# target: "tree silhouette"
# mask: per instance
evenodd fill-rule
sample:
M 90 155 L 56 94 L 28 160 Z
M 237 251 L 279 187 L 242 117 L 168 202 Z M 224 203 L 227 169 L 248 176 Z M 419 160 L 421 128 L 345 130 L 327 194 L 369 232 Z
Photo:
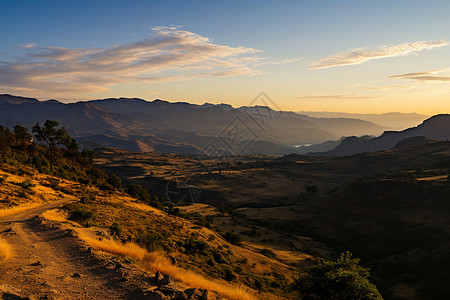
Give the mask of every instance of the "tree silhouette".
M 63 144 L 65 145 L 73 141 L 73 140 L 66 131 L 64 127 L 58 129 L 56 128 L 59 124 L 59 122 L 54 120 L 46 120 L 42 128 L 38 122 L 34 127 L 33 125 L 32 131 L 35 135 L 36 139 L 41 142 L 45 142 L 48 146 L 50 151 L 50 169 L 53 174 L 53 161 L 54 151 L 57 145 Z

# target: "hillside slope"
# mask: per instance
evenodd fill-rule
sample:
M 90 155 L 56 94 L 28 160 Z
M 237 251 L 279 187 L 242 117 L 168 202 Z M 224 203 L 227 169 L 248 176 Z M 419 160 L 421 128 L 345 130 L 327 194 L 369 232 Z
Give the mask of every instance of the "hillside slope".
M 0 237 L 11 245 L 14 258 L 0 262 L 1 282 L 24 296 L 51 297 L 109 299 L 113 298 L 128 299 L 151 299 L 158 293 L 166 293 L 171 289 L 173 295 L 169 299 L 174 299 L 191 288 L 208 289 L 211 298 L 216 292 L 229 299 L 256 299 L 252 294 L 259 293 L 257 299 L 285 299 L 282 295 L 292 297 L 287 291 L 287 286 L 294 275 L 294 269 L 280 261 L 250 250 L 245 247 L 231 244 L 225 241 L 221 234 L 211 229 L 204 227 L 189 215 L 170 214 L 139 202 L 120 191 L 101 191 L 96 187 L 53 178 L 25 166 L 14 166 L 2 164 L 0 174 L 2 181 L 0 185 Z M 157 283 L 152 278 L 157 270 L 171 277 L 167 283 Z M 299 255 L 299 263 L 309 256 Z M 247 288 L 238 287 L 238 284 L 246 284 Z M 175 266 L 171 263 L 169 257 L 175 261 Z M 259 292 L 249 290 L 256 287 Z M 54 209 L 63 206 L 59 211 Z

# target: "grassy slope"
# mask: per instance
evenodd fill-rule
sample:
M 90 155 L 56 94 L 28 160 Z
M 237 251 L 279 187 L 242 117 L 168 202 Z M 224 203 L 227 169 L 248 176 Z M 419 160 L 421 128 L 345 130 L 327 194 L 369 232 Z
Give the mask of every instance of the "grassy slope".
M 32 169 L 24 166 L 14 166 L 3 164 L 0 168 L 0 176 L 5 179 L 0 184 L 0 215 L 5 215 L 17 212 L 48 201 L 55 201 L 66 198 L 76 201 L 66 206 L 68 213 L 76 211 L 93 212 L 92 217 L 78 221 L 86 227 L 105 228 L 109 235 L 109 229 L 115 222 L 116 230 L 120 227 L 120 232 L 116 238 L 116 243 L 129 242 L 134 242 L 151 251 L 162 251 L 168 255 L 175 257 L 182 268 L 188 270 L 205 277 L 221 280 L 227 279 L 232 285 L 239 284 L 244 284 L 252 288 L 259 288 L 267 298 L 277 297 L 269 294 L 291 297 L 287 291 L 287 287 L 296 273 L 294 268 L 254 251 L 227 243 L 216 231 L 200 226 L 192 221 L 171 215 L 152 207 L 143 204 L 121 192 L 114 191 L 104 192 L 93 186 L 84 185 L 70 181 L 55 179 L 48 175 L 43 175 Z M 208 245 L 205 249 L 191 249 L 186 246 L 190 240 L 196 242 L 203 242 Z M 85 203 L 79 203 L 82 197 Z

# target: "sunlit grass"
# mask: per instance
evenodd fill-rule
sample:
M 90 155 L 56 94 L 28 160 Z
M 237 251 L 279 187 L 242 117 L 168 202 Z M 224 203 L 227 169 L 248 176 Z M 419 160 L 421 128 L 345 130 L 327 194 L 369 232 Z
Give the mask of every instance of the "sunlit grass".
M 54 221 L 62 222 L 67 220 L 67 218 L 63 213 L 58 210 L 54 209 L 46 211 L 42 214 L 42 217 L 49 220 Z
M 0 238 L 0 260 L 6 260 L 12 257 L 12 248 L 10 244 L 5 241 L 5 240 Z
M 9 208 L 4 209 L 0 209 L 0 217 L 3 217 L 19 213 L 27 210 L 32 209 L 41 205 L 43 205 L 40 203 L 28 203 L 24 204 L 16 206 Z
M 152 271 L 159 271 L 170 276 L 176 280 L 191 287 L 205 289 L 215 291 L 228 299 L 245 300 L 256 300 L 256 298 L 245 288 L 205 278 L 204 276 L 195 273 L 181 268 L 171 264 L 171 263 L 162 252 L 149 252 L 143 248 L 133 243 L 122 244 L 111 240 L 98 240 L 87 235 L 81 231 L 78 231 L 79 237 L 90 246 L 99 250 L 123 256 L 126 256 L 134 258 L 142 262 L 146 267 Z

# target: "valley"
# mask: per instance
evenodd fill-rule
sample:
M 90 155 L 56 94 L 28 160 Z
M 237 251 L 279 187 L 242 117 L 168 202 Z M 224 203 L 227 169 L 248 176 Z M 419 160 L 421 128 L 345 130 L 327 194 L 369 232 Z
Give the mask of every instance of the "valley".
M 222 157 L 220 162 L 211 158 L 188 155 L 168 155 L 149 153 L 140 154 L 111 149 L 97 150 L 96 164 L 119 175 L 127 181 L 139 183 L 162 197 L 170 193 L 171 199 L 180 209 L 201 214 L 212 219 L 212 224 L 224 230 L 234 230 L 250 246 L 260 249 L 269 248 L 279 258 L 286 258 L 291 250 L 322 257 L 331 257 L 342 251 L 351 250 L 372 270 L 374 281 L 387 299 L 426 299 L 441 298 L 447 291 L 441 278 L 447 278 L 446 269 L 439 267 L 429 256 L 431 252 L 445 266 L 450 229 L 448 225 L 450 190 L 450 143 L 446 141 L 437 141 L 424 144 L 420 143 L 388 150 L 337 158 L 294 155 L 280 156 L 263 156 L 253 155 L 234 157 Z M 219 207 L 228 215 L 217 216 L 214 212 L 214 207 Z M 192 191 L 201 191 L 201 196 L 192 197 Z M 428 274 L 426 278 L 421 277 L 423 273 Z

